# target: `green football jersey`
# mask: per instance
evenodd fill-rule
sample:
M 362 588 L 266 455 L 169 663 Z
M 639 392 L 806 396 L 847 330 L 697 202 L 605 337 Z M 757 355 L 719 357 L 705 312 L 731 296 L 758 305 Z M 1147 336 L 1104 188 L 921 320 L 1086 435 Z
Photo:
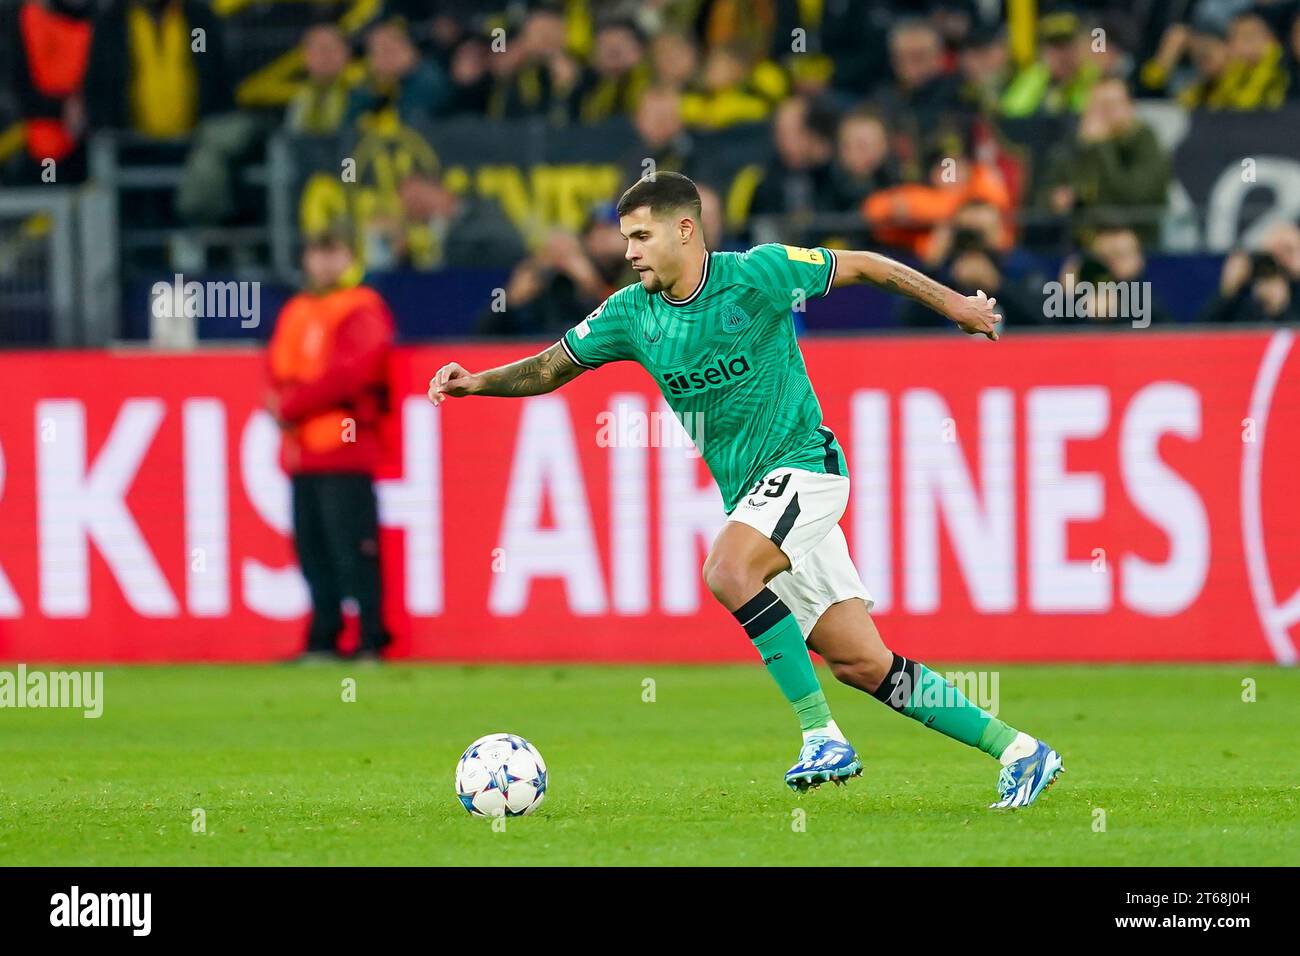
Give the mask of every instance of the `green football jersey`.
M 720 489 L 729 515 L 742 496 L 772 469 L 785 466 L 821 473 L 848 475 L 843 452 L 833 433 L 826 427 L 795 336 L 792 308 L 804 299 L 824 295 L 831 289 L 837 263 L 833 251 L 823 248 L 808 249 L 768 243 L 742 253 L 708 252 L 700 283 L 692 294 L 681 300 L 646 291 L 639 281 L 618 291 L 560 339 L 571 360 L 590 369 L 621 359 L 639 363 L 652 375 L 667 402 L 697 446 Z

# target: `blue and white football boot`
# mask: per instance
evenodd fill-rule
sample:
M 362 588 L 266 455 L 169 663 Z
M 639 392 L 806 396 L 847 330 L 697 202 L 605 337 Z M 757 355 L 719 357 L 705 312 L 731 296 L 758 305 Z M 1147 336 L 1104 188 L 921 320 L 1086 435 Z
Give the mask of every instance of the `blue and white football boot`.
M 845 741 L 827 735 L 815 734 L 805 739 L 798 761 L 785 773 L 785 782 L 793 791 L 802 792 L 820 787 L 826 781 L 842 786 L 848 778 L 862 775 L 862 766 L 853 747 Z
M 991 809 L 1017 808 L 1030 805 L 1051 786 L 1064 770 L 1062 757 L 1042 740 L 1034 740 L 1036 745 L 1031 753 L 1014 760 L 1000 770 L 997 789 L 1001 799 L 990 805 Z

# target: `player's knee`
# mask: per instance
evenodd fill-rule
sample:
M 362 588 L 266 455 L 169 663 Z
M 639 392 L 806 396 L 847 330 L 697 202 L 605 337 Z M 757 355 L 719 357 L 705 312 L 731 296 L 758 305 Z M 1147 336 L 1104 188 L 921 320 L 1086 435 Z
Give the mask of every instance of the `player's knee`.
M 730 609 L 738 608 L 755 595 L 762 587 L 762 583 L 749 569 L 739 562 L 725 558 L 706 560 L 703 572 L 705 584 L 717 600 Z
M 844 684 L 873 694 L 884 679 L 890 666 L 888 660 L 880 660 L 873 657 L 863 657 L 850 660 L 830 661 L 830 667 L 835 678 Z

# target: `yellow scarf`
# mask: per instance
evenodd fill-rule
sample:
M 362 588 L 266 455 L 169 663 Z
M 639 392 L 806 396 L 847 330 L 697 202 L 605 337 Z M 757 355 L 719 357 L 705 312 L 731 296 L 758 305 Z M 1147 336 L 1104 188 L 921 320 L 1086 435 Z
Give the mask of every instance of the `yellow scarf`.
M 133 3 L 128 8 L 128 45 L 132 68 L 130 84 L 132 126 L 139 132 L 151 137 L 170 138 L 186 134 L 194 127 L 198 112 L 197 77 L 190 46 L 190 35 L 181 4 L 169 4 L 157 23 L 143 6 Z

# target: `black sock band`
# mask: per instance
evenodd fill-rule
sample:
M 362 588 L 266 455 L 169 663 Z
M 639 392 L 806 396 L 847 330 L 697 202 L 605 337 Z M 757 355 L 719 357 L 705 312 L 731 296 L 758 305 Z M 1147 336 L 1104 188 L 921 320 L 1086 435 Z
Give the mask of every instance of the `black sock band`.
M 744 628 L 751 640 L 755 639 L 776 624 L 784 617 L 791 614 L 790 610 L 778 596 L 766 586 L 760 592 L 732 614 Z
M 920 673 L 918 663 L 907 659 L 899 654 L 895 653 L 889 670 L 878 688 L 873 692 L 873 696 L 881 702 L 900 712 L 909 704 L 913 691 L 918 685 Z

